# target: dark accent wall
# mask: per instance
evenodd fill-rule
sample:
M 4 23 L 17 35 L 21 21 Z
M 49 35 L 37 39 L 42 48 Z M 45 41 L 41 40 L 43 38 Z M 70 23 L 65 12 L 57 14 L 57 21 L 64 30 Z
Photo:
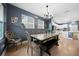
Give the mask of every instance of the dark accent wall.
M 79 30 L 79 23 L 78 25 L 78 32 Z
M 77 21 L 78 27 L 78 32 L 79 30 L 79 21 Z
M 16 38 L 20 37 L 18 38 L 22 37 L 20 38 L 26 38 L 25 31 L 27 31 L 31 34 L 36 33 L 41 33 L 46 32 L 47 27 L 48 25 L 47 26 L 48 22 L 48 21 L 45 20 L 41 17 L 37 15 L 36 15 L 24 10 L 14 6 L 10 4 L 6 4 L 7 6 L 7 29 L 8 31 L 12 31 L 14 33 Z M 22 23 L 21 15 L 23 14 L 31 17 L 33 17 L 35 20 L 35 29 L 26 29 Z M 45 24 L 45 28 L 43 29 L 38 29 L 37 26 L 37 21 L 38 19 L 43 20 Z M 11 23 L 11 17 L 13 17 L 14 16 L 18 17 L 18 19 L 17 23 Z M 39 18 L 34 18 L 37 16 Z M 29 20 L 31 20 L 30 18 Z

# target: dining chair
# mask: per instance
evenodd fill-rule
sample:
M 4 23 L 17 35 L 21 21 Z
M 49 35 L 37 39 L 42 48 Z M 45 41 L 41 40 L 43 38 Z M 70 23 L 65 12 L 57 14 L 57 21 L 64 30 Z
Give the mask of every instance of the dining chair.
M 27 53 L 29 56 L 33 56 L 33 49 L 32 40 L 30 35 L 29 32 L 26 31 L 27 40 L 28 42 L 27 49 Z
M 7 38 L 8 47 L 9 45 L 13 45 L 16 46 L 16 51 L 17 49 L 17 44 L 19 43 L 23 43 L 21 41 L 23 40 L 19 38 L 14 38 L 14 33 L 9 31 L 6 31 L 5 37 Z

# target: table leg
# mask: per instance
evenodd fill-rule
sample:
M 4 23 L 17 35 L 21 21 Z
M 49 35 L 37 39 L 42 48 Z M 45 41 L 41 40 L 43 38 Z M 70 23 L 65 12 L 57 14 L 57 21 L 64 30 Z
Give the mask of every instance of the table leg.
M 56 45 L 59 46 L 58 42 L 56 42 Z
M 45 52 L 50 56 L 51 56 L 51 53 L 48 51 Z

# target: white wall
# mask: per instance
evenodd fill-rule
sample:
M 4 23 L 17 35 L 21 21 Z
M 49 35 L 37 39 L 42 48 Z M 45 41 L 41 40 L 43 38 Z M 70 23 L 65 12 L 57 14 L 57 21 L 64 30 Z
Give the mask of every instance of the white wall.
M 62 25 L 58 25 L 53 22 L 53 19 L 52 21 L 52 26 L 53 24 L 56 28 L 57 29 L 62 29 L 67 28 L 67 24 Z M 60 20 L 60 22 L 61 22 L 61 21 Z

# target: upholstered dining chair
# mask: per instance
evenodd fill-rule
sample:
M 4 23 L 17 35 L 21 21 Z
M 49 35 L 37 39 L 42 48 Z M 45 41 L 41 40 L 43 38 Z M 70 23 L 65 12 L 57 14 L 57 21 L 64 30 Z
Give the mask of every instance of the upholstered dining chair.
M 19 38 L 14 38 L 14 33 L 9 31 L 7 31 L 5 35 L 5 36 L 7 39 L 8 45 L 11 45 L 12 44 L 16 46 L 16 50 L 17 48 L 17 44 L 19 43 L 23 43 L 20 41 L 23 41 Z

